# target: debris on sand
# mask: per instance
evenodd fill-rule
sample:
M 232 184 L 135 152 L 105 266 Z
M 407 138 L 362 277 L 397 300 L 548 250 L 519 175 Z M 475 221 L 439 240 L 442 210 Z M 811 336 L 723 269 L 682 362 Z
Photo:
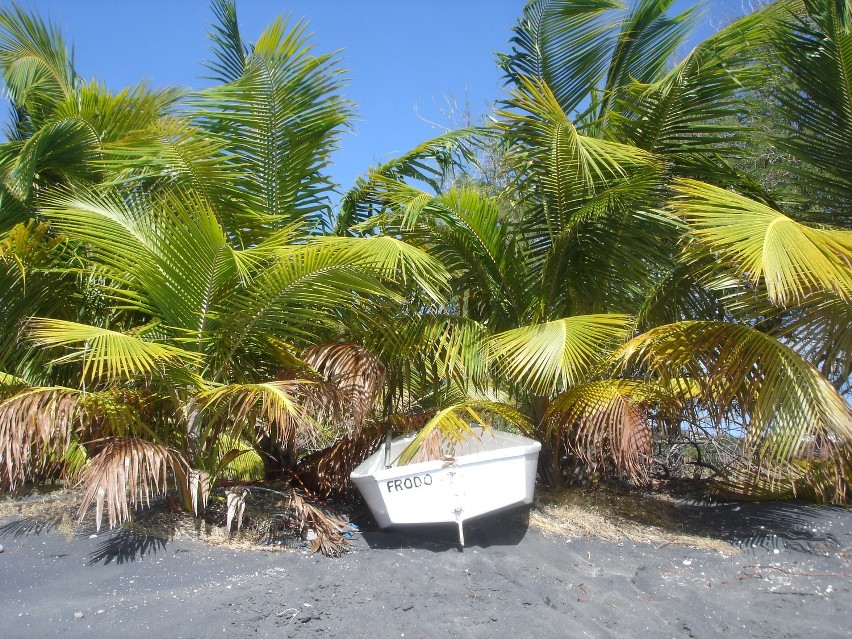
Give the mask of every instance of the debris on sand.
M 567 537 L 597 537 L 612 541 L 628 540 L 658 546 L 676 544 L 708 549 L 730 554 L 736 552 L 735 548 L 724 540 L 712 536 L 695 521 L 693 515 L 672 498 L 662 495 L 634 492 L 617 492 L 602 490 L 569 489 L 558 491 L 543 491 L 538 495 L 536 506 L 530 517 L 531 524 L 547 535 Z

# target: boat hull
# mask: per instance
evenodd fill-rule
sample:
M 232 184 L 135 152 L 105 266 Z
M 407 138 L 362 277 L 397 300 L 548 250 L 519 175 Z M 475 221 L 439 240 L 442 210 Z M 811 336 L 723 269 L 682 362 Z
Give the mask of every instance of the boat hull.
M 438 460 L 385 468 L 385 447 L 381 448 L 352 472 L 351 479 L 363 496 L 380 528 L 403 524 L 454 522 L 459 524 L 471 518 L 519 505 L 532 503 L 540 443 L 521 436 L 499 431 L 480 431 L 477 437 L 470 438 L 456 448 L 457 453 L 452 461 Z M 394 461 L 413 438 L 414 434 L 392 440 L 390 458 Z

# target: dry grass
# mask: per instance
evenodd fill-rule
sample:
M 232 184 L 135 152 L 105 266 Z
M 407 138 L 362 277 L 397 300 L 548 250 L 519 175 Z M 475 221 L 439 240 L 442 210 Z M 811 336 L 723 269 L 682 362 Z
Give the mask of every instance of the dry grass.
M 33 491 L 13 497 L 5 496 L 0 500 L 0 524 L 14 518 L 28 521 L 34 531 L 44 529 L 57 531 L 63 534 L 70 540 L 74 535 L 77 522 L 77 513 L 80 501 L 80 492 L 62 489 L 54 489 L 47 492 L 39 490 Z
M 627 540 L 659 546 L 677 544 L 713 550 L 730 554 L 737 552 L 736 548 L 722 540 L 707 535 L 693 522 L 694 516 L 680 508 L 675 500 L 663 495 L 654 495 L 639 493 L 617 493 L 603 490 L 591 491 L 577 489 L 543 492 L 537 496 L 537 508 L 531 512 L 530 523 L 546 535 L 566 537 L 597 537 L 613 541 Z
M 165 498 L 152 498 L 149 507 L 133 509 L 131 519 L 119 525 L 116 529 L 142 536 L 149 536 L 164 540 L 195 539 L 214 545 L 235 549 L 273 551 L 303 549 L 302 532 L 298 527 L 299 523 L 290 512 L 290 505 L 280 496 L 269 493 L 256 493 L 247 499 L 243 526 L 241 532 L 229 534 L 225 528 L 227 512 L 225 501 L 219 494 L 212 497 L 205 513 L 198 518 L 177 508 Z M 25 533 L 47 530 L 62 532 L 68 539 L 94 532 L 93 507 L 81 523 L 78 517 L 82 494 L 79 490 L 55 489 L 50 491 L 34 490 L 27 494 L 18 493 L 0 498 L 0 527 L 15 522 L 14 530 Z

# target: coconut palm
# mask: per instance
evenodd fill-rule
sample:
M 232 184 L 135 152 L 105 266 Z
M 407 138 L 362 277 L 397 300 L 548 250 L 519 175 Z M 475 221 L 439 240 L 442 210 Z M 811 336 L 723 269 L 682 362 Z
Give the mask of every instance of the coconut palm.
M 122 145 L 165 117 L 181 93 L 175 90 L 157 91 L 141 85 L 114 94 L 97 82 L 84 82 L 76 73 L 59 30 L 13 5 L 0 9 L 0 67 L 12 108 L 5 142 L 0 145 L 0 200 L 3 267 L 0 271 L 0 317 L 8 329 L 0 340 L 0 369 L 29 367 L 28 377 L 36 382 L 44 360 L 29 352 L 29 365 L 20 360 L 25 351 L 14 348 L 19 337 L 17 330 L 20 319 L 36 312 L 66 319 L 93 318 L 100 304 L 96 282 L 79 270 L 73 254 L 39 214 L 43 196 L 55 186 L 92 185 L 104 181 L 108 175 L 102 162 L 114 147 Z
M 276 20 L 251 47 L 240 40 L 233 3 L 217 2 L 213 69 L 221 83 L 176 105 L 153 93 L 111 95 L 98 86 L 93 113 L 113 104 L 117 119 L 133 104 L 157 103 L 144 117 L 125 118 L 120 136 L 110 137 L 87 120 L 86 112 L 69 118 L 62 114 L 66 89 L 85 106 L 88 89 L 78 83 L 54 31 L 15 7 L 3 13 L 7 39 L 35 43 L 53 55 L 31 56 L 31 49 L 9 44 L 5 50 L 6 80 L 18 112 L 35 130 L 27 140 L 8 142 L 8 185 L 17 182 L 20 193 L 9 215 L 26 206 L 30 224 L 13 228 L 3 239 L 4 274 L 16 283 L 4 320 L 21 328 L 18 339 L 4 345 L 2 386 L 7 397 L 0 407 L 0 466 L 5 487 L 50 476 L 83 477 L 85 489 L 82 512 L 95 502 L 98 521 L 105 510 L 112 525 L 129 517 L 128 503 L 143 502 L 174 478 L 188 509 L 201 509 L 216 478 L 241 466 L 249 471 L 292 465 L 299 454 L 359 427 L 374 405 L 383 367 L 373 356 L 354 346 L 322 346 L 346 338 L 346 321 L 417 293 L 440 299 L 445 271 L 433 257 L 392 238 L 322 237 L 319 232 L 328 216 L 329 182 L 323 170 L 352 109 L 338 94 L 341 76 L 335 57 L 311 55 L 303 25 Z M 77 129 L 99 130 L 96 141 L 72 162 L 76 174 L 65 170 L 62 139 L 50 136 L 60 127 L 51 118 Z M 57 273 L 70 283 L 66 299 L 52 300 L 45 284 L 33 291 L 33 272 Z M 63 67 L 68 87 L 41 73 L 18 73 L 35 56 L 37 68 Z M 340 351 L 359 354 L 359 358 L 340 358 Z M 303 515 L 316 519 L 317 512 L 304 507 Z M 45 150 L 33 139 L 51 140 Z M 69 157 L 79 149 L 69 140 Z
M 376 226 L 428 249 L 448 267 L 454 294 L 451 303 L 422 314 L 398 339 L 435 351 L 448 382 L 512 396 L 531 418 L 531 433 L 545 443 L 545 477 L 558 481 L 560 457 L 567 451 L 594 465 L 608 464 L 639 481 L 648 477 L 652 438 L 661 431 L 678 432 L 686 424 L 735 432 L 739 456 L 720 471 L 726 489 L 742 494 L 808 495 L 822 499 L 844 500 L 852 466 L 852 427 L 846 402 L 804 357 L 829 349 L 835 358 L 849 346 L 839 328 L 820 334 L 841 316 L 850 278 L 848 239 L 843 231 L 808 226 L 783 214 L 783 205 L 730 161 L 743 153 L 749 128 L 730 125 L 731 114 L 748 106 L 749 89 L 764 70 L 754 52 L 772 51 L 795 36 L 822 42 L 821 50 L 840 50 L 847 22 L 835 3 L 776 3 L 729 26 L 671 65 L 672 54 L 683 44 L 693 12 L 667 17 L 668 1 L 641 0 L 627 8 L 604 0 L 589 3 L 531 2 L 515 30 L 514 51 L 500 60 L 510 79 L 510 97 L 497 116 L 515 181 L 503 196 L 494 199 L 469 188 L 431 194 L 380 174 L 372 178 L 370 200 L 384 205 L 353 229 L 367 232 Z M 807 122 L 834 122 L 821 136 L 844 131 L 845 110 L 834 101 L 807 101 L 808 79 L 781 101 L 789 109 L 816 109 Z M 803 347 L 793 337 L 807 333 L 809 344 Z M 766 306 L 782 317 L 767 322 Z M 394 331 L 390 325 L 381 333 L 386 341 Z M 818 26 L 833 15 L 832 28 Z M 809 313 L 825 307 L 825 317 Z M 849 99 L 840 88 L 833 96 Z

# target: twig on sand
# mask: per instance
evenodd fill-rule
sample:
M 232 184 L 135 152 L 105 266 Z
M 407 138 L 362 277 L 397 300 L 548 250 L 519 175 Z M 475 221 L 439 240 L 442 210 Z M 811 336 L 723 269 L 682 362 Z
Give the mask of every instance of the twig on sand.
M 764 578 L 762 574 L 758 573 L 746 573 L 746 574 L 739 576 L 738 579 L 742 581 L 743 580 L 753 578 L 762 579 Z
M 764 565 L 746 565 L 745 568 L 766 569 L 770 569 L 778 571 L 791 576 L 827 577 L 849 577 L 849 575 L 838 573 L 828 573 L 806 572 L 789 571 L 779 567 Z M 754 576 L 754 574 L 746 576 Z

